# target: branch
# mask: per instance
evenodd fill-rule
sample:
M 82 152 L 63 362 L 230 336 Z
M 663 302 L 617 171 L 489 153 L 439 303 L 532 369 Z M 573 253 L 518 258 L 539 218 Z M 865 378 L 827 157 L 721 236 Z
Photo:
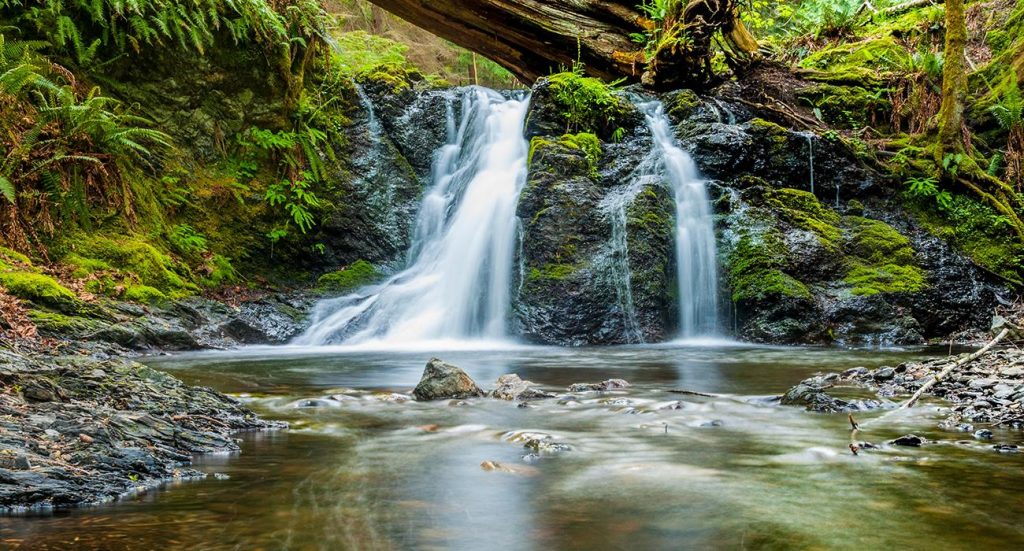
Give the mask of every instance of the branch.
M 901 405 L 899 409 L 907 409 L 914 406 L 921 396 L 939 381 L 945 377 L 955 369 L 964 365 L 984 355 L 994 346 L 1004 339 L 1010 333 L 1011 327 L 1004 327 L 997 336 L 990 341 L 981 349 L 951 364 L 938 373 L 933 379 L 925 383 L 911 398 Z

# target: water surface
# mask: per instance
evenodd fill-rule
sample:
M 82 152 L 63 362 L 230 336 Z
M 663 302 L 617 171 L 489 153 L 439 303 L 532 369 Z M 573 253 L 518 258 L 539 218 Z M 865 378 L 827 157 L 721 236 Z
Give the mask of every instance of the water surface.
M 530 409 L 491 399 L 429 403 L 395 403 L 389 393 L 410 391 L 432 353 L 423 351 L 256 349 L 153 360 L 186 381 L 242 395 L 261 415 L 291 421 L 290 431 L 243 435 L 242 454 L 199 458 L 199 468 L 231 477 L 177 484 L 128 502 L 43 516 L 0 520 L 0 545 L 28 549 L 592 549 L 795 548 L 831 549 L 1013 547 L 1024 546 L 1022 455 L 1000 455 L 966 435 L 943 433 L 934 427 L 941 415 L 936 404 L 906 412 L 862 414 L 863 439 L 879 442 L 910 432 L 948 442 L 921 448 L 893 448 L 854 457 L 846 448 L 851 439 L 845 415 L 814 414 L 776 405 L 767 399 L 813 373 L 895 363 L 923 355 L 924 351 L 846 351 L 827 349 L 650 346 L 588 349 L 521 348 L 455 351 L 435 354 L 461 366 L 485 387 L 503 373 L 514 372 L 555 391 L 575 382 L 623 378 L 634 384 L 627 390 L 537 402 Z M 572 450 L 524 460 L 526 432 L 548 435 Z M 996 442 L 1021 442 L 1020 432 L 996 431 Z M 514 473 L 484 470 L 485 460 L 510 465 Z M 717 395 L 710 397 L 669 392 L 680 389 Z

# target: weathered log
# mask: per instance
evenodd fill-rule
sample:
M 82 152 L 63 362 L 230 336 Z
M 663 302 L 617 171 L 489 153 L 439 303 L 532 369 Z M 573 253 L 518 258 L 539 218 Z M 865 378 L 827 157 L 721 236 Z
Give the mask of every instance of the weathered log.
M 636 36 L 655 31 L 670 36 L 685 27 L 688 43 L 659 40 L 656 68 L 653 83 L 692 84 L 697 80 L 707 80 L 712 38 L 720 34 L 731 58 L 748 58 L 757 52 L 757 43 L 736 16 L 734 0 L 678 0 L 676 19 L 655 22 L 645 18 L 638 8 L 639 0 L 401 0 L 369 0 L 375 4 L 424 29 L 493 60 L 508 69 L 524 82 L 530 83 L 540 77 L 581 63 L 588 74 L 607 80 L 623 78 L 633 82 L 640 81 L 650 61 L 645 54 L 645 45 L 633 40 Z

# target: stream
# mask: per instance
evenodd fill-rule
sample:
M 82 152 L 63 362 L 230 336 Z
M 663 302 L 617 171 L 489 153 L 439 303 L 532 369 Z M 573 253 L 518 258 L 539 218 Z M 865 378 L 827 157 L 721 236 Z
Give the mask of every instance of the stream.
M 238 395 L 260 414 L 292 423 L 286 432 L 243 434 L 242 454 L 198 457 L 197 467 L 211 474 L 206 480 L 177 483 L 112 505 L 57 512 L 47 517 L 8 517 L 0 521 L 0 541 L 30 549 L 563 549 L 824 548 L 832 549 L 1018 547 L 1024 546 L 1024 481 L 1018 456 L 997 454 L 990 447 L 995 442 L 1021 443 L 1021 432 L 995 431 L 994 441 L 975 441 L 970 434 L 943 433 L 936 428 L 940 403 L 903 411 L 860 413 L 861 439 L 879 443 L 911 432 L 944 442 L 919 448 L 886 447 L 852 456 L 847 416 L 816 414 L 774 404 L 770 398 L 816 372 L 892 365 L 939 351 L 756 347 L 709 343 L 705 345 L 653 345 L 573 349 L 505 346 L 444 352 L 358 348 L 259 348 L 151 359 L 150 363 L 187 381 Z M 408 393 L 433 354 L 462 367 L 485 389 L 500 375 L 513 372 L 560 396 L 525 407 L 490 398 L 424 403 L 396 401 L 393 392 Z M 568 384 L 625 378 L 632 387 L 604 393 L 566 393 Z M 570 448 L 529 458 L 523 443 L 538 433 Z M 514 473 L 481 468 L 486 460 L 503 464 Z M 669 392 L 682 389 L 716 396 Z

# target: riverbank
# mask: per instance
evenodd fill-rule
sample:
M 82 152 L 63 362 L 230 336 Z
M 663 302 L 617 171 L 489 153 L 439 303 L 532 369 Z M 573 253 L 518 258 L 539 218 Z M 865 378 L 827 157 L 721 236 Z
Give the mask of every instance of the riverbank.
M 40 352 L 20 353 L 0 348 L 0 511 L 59 508 L 102 503 L 137 493 L 171 480 L 204 477 L 203 473 L 189 467 L 193 454 L 238 452 L 239 448 L 232 435 L 240 431 L 285 429 L 286 424 L 261 419 L 232 398 L 208 388 L 189 386 L 169 375 L 127 359 Z

